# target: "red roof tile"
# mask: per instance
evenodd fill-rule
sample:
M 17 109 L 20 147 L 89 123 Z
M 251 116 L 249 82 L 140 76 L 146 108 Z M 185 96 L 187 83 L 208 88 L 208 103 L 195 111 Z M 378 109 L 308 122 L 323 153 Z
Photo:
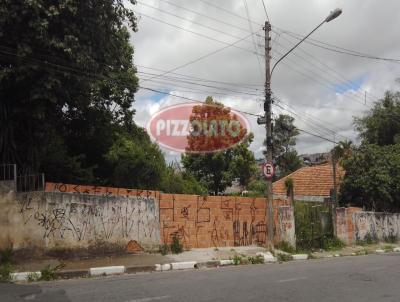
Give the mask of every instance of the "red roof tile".
M 286 179 L 291 178 L 294 184 L 294 195 L 309 196 L 330 196 L 330 191 L 333 187 L 333 171 L 331 163 L 327 163 L 323 164 L 309 167 L 305 167 L 301 168 L 287 176 L 273 183 L 273 193 L 279 195 L 286 195 L 286 191 L 285 184 Z M 337 172 L 337 184 L 339 185 L 340 181 L 344 175 L 344 170 L 338 165 Z

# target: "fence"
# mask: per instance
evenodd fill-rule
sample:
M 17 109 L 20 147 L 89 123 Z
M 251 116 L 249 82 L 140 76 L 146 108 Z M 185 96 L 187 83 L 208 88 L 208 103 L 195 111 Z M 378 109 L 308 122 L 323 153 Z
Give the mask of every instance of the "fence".
M 17 192 L 21 192 L 45 191 L 45 177 L 43 173 L 42 174 L 26 175 L 17 176 Z
M 17 168 L 15 164 L 3 164 L 1 165 L 0 166 L 0 181 L 15 180 L 16 174 L 17 174 L 16 171 Z

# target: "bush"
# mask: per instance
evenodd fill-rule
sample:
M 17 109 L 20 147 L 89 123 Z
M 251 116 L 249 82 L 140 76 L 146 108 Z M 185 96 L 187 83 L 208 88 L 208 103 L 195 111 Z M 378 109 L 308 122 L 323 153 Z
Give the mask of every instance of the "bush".
M 391 234 L 392 235 L 386 236 L 384 238 L 384 242 L 389 243 L 397 243 L 397 237 L 395 235 Z
M 174 236 L 172 239 L 172 244 L 171 242 L 170 248 L 171 252 L 175 254 L 179 254 L 183 252 L 183 247 L 179 240 L 177 236 Z
M 288 253 L 295 253 L 296 251 L 296 249 L 289 243 L 285 241 L 280 241 L 275 247 L 275 248 Z

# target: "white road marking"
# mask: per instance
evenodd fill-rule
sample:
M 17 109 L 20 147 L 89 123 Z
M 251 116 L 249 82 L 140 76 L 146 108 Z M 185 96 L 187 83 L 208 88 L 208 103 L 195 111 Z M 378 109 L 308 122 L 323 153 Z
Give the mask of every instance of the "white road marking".
M 276 281 L 279 283 L 290 282 L 291 282 L 295 281 L 309 279 L 306 277 L 299 277 L 297 278 L 284 279 Z
M 171 296 L 160 296 L 158 297 L 154 297 L 142 298 L 126 301 L 124 302 L 146 302 L 160 300 L 167 299 Z

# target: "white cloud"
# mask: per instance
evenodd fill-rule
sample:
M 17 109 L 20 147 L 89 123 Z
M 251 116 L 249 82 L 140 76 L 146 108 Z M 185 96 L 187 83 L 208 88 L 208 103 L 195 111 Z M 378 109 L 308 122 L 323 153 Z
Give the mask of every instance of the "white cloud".
M 362 114 L 369 108 L 376 97 L 381 97 L 386 89 L 397 89 L 394 79 L 399 76 L 400 64 L 364 59 L 331 52 L 305 43 L 285 60 L 274 72 L 272 84 L 274 93 L 301 116 L 294 116 L 298 127 L 333 139 L 333 134 L 324 128 L 336 129 L 336 139 L 341 139 L 341 135 L 355 140 L 357 136 L 353 129 L 353 116 Z M 316 39 L 350 49 L 383 57 L 400 58 L 400 41 L 398 37 L 400 2 L 393 0 L 378 1 L 368 0 L 319 0 L 305 1 L 282 0 L 267 0 L 266 3 L 273 26 L 305 35 L 327 16 L 329 11 L 337 7 L 343 8 L 343 14 L 337 19 L 322 26 L 312 37 Z M 135 49 L 135 64 L 165 70 L 172 69 L 220 48 L 225 45 L 152 20 L 141 16 L 138 26 L 139 31 L 131 36 Z M 228 89 L 249 91 L 243 84 L 260 84 L 264 82 L 255 54 L 231 47 L 205 59 L 181 69 L 176 72 L 206 79 L 241 84 Z M 173 3 L 234 25 L 230 27 L 170 5 L 166 0 L 152 0 L 145 3 L 238 37 L 243 37 L 247 34 L 236 27 L 248 29 L 248 21 L 223 12 L 200 1 L 167 0 Z M 227 95 L 217 95 L 215 88 L 179 83 L 152 82 L 146 81 L 142 85 L 201 100 L 210 94 L 223 103 L 236 109 L 257 113 L 263 112 L 261 97 L 218 91 Z M 165 106 L 184 101 L 168 96 L 156 99 L 153 94 L 141 89 L 136 98 L 135 107 L 137 111 L 135 118 L 138 124 L 145 126 L 152 113 Z M 171 16 L 139 4 L 133 9 L 165 21 L 228 43 L 235 42 L 234 38 Z M 298 139 L 297 148 L 300 153 L 328 151 L 333 144 L 302 133 Z M 255 117 L 248 116 L 256 139 L 251 147 L 257 156 L 261 156 L 265 129 L 257 125 Z M 222 0 L 211 2 L 246 18 L 246 13 L 242 0 Z M 247 0 L 252 20 L 262 24 L 265 16 L 261 2 Z M 273 50 L 281 53 L 290 46 L 288 40 L 293 44 L 296 40 L 284 34 L 276 40 L 273 32 Z M 360 85 L 349 85 L 354 88 L 343 93 L 335 90 L 336 85 L 365 78 Z M 303 120 L 316 117 L 323 126 L 314 128 Z M 251 51 L 255 49 L 249 39 L 236 45 Z M 154 73 L 160 72 L 139 67 L 139 71 Z M 166 151 L 167 158 L 172 159 L 178 155 Z M 367 94 L 368 107 L 363 105 L 365 90 Z M 263 43 L 263 36 L 256 36 L 257 43 Z M 273 106 L 275 114 L 283 112 L 280 108 Z M 254 30 L 260 30 L 261 26 L 253 24 Z M 273 51 L 273 61 L 280 55 Z M 195 93 L 186 90 L 208 90 Z M 262 47 L 257 46 L 257 51 L 263 53 Z M 203 84 L 220 86 L 212 83 L 197 82 Z M 258 93 L 262 94 L 262 85 Z

